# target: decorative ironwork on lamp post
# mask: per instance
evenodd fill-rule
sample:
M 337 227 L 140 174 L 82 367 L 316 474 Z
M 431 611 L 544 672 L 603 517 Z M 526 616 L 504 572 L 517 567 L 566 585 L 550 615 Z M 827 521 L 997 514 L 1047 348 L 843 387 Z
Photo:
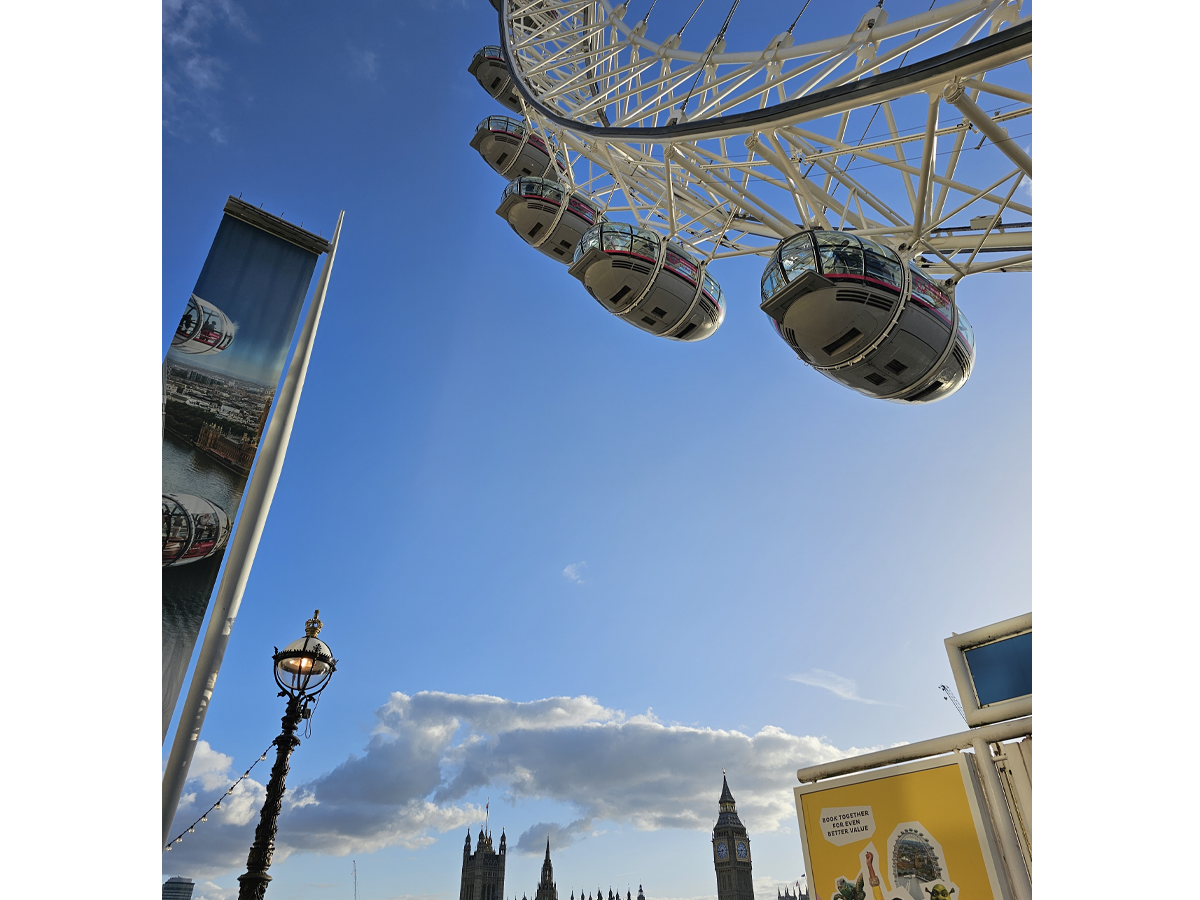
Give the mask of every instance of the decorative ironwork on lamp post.
M 246 873 L 239 877 L 239 900 L 262 900 L 271 879 L 267 872 L 273 857 L 275 835 L 292 752 L 301 742 L 294 734 L 301 722 L 311 717 L 310 704 L 328 684 L 336 666 L 329 647 L 317 637 L 322 627 L 318 609 L 305 625 L 305 636 L 280 650 L 276 647 L 273 658 L 275 679 L 280 688 L 280 696 L 289 698 L 282 722 L 282 732 L 276 739 L 277 753 L 255 837 L 248 856 Z

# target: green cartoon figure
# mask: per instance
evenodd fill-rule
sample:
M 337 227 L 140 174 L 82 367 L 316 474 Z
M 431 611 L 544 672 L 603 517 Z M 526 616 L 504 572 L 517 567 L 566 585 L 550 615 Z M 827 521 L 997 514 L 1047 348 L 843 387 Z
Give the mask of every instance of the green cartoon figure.
M 929 896 L 930 900 L 951 900 L 951 894 L 955 893 L 955 888 L 947 888 L 944 884 L 938 883 L 931 888 L 925 889 Z
M 856 882 L 853 885 L 844 878 L 839 877 L 836 882 L 837 894 L 830 900 L 865 900 L 866 896 L 864 888 L 864 879 L 861 872 Z

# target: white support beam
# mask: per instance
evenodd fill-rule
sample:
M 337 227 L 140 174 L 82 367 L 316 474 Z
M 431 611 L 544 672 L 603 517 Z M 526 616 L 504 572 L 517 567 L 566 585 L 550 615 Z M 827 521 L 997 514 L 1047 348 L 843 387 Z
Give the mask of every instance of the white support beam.
M 1029 177 L 1032 178 L 1032 160 L 1007 133 L 999 126 L 973 101 L 967 95 L 961 84 L 953 83 L 944 88 L 943 97 L 958 109 L 1002 152 Z

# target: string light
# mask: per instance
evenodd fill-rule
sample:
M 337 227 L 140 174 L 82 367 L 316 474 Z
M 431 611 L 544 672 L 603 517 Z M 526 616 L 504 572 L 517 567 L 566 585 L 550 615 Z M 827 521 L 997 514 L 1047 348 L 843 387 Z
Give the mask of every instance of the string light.
M 164 852 L 169 852 L 173 849 L 173 845 L 181 843 L 185 834 L 194 833 L 196 824 L 208 821 L 208 814 L 221 809 L 221 805 L 224 798 L 232 794 L 242 780 L 248 777 L 258 762 L 266 760 L 270 748 L 275 745 L 274 740 L 257 760 L 239 777 L 218 800 L 184 831 L 166 845 Z

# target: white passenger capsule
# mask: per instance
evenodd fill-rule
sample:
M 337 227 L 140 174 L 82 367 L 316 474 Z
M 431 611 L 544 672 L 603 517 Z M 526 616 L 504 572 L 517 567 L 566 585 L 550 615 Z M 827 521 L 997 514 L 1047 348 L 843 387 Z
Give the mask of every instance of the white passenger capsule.
M 595 223 L 604 220 L 597 205 L 582 192 L 576 191 L 545 178 L 528 176 L 515 179 L 505 187 L 497 214 L 506 220 L 517 234 L 529 244 L 547 255 L 564 263 L 570 262 L 580 237 Z
M 767 264 L 761 283 L 762 308 L 771 318 L 777 331 L 799 357 L 826 376 L 873 398 L 922 404 L 939 400 L 957 391 L 969 379 L 976 355 L 973 329 L 953 300 L 953 285 L 931 281 L 913 262 L 905 266 L 894 251 L 871 240 L 843 232 L 810 230 L 783 240 Z
M 543 137 L 535 133 L 520 120 L 510 117 L 497 115 L 489 117 L 479 123 L 470 144 L 496 172 L 508 178 L 524 175 L 534 175 L 556 181 L 564 180 L 560 173 L 565 172 L 567 163 L 562 153 L 556 153 L 552 165 L 550 151 Z
M 468 70 L 477 80 L 487 93 L 507 108 L 519 113 L 523 110 L 519 93 L 514 86 L 500 47 L 496 46 L 484 46 L 475 53 Z
M 605 222 L 590 229 L 578 243 L 569 271 L 604 308 L 638 328 L 654 335 L 682 341 L 699 341 L 711 336 L 723 322 L 726 309 L 725 299 L 719 286 L 690 253 L 678 244 L 664 241 L 653 231 L 621 223 Z

